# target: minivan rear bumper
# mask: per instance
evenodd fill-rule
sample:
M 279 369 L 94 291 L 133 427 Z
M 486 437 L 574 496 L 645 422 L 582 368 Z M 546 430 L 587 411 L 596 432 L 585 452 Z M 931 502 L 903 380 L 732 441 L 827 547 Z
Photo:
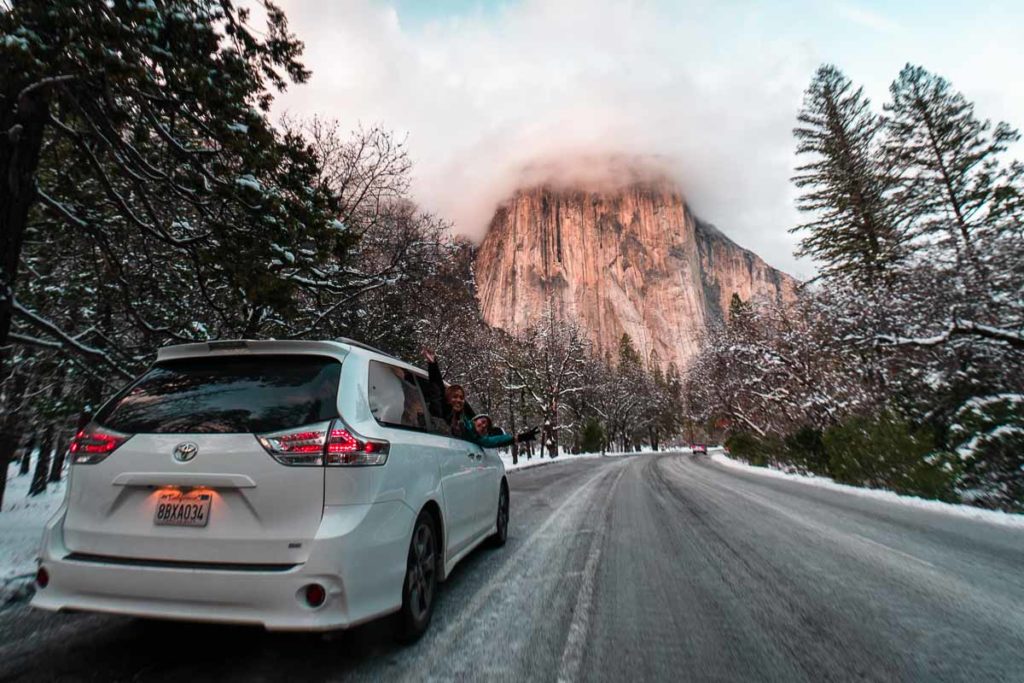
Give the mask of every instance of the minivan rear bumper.
M 415 517 L 413 511 L 399 500 L 368 505 L 327 506 L 307 562 L 289 567 L 203 565 L 118 558 L 110 560 L 68 551 L 62 538 L 63 510 L 46 526 L 40 558 L 49 575 L 48 587 L 37 590 L 31 606 L 50 611 L 77 610 L 179 620 L 261 625 L 270 630 L 328 630 L 348 628 L 399 609 L 410 535 Z M 323 605 L 313 609 L 305 602 L 305 588 L 314 583 L 325 587 L 328 596 Z

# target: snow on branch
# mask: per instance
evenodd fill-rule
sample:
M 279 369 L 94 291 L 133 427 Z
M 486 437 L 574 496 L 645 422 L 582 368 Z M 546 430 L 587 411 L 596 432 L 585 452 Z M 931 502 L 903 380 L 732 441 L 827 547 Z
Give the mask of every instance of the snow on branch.
M 942 333 L 928 337 L 916 337 L 910 338 L 891 335 L 879 335 L 875 338 L 879 343 L 889 346 L 905 346 L 932 347 L 942 345 L 954 337 L 961 336 L 974 336 L 1006 343 L 1015 348 L 1024 349 L 1024 334 L 1018 331 L 985 325 L 967 321 L 952 320 Z
M 41 340 L 35 340 L 34 345 L 45 345 L 50 348 L 70 347 L 73 350 L 82 355 L 104 362 L 114 371 L 128 379 L 132 379 L 134 375 L 123 368 L 109 356 L 107 352 L 88 345 L 77 340 L 62 330 L 57 325 L 25 307 L 16 300 L 12 302 L 14 311 L 31 325 L 57 338 L 60 342 L 45 343 Z M 13 339 L 16 335 L 11 335 Z M 53 344 L 59 344 L 54 347 Z

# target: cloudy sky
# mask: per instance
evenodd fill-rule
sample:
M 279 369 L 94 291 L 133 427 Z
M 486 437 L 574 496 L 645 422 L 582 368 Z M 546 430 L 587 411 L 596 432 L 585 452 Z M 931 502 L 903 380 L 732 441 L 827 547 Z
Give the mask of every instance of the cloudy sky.
M 294 31 L 305 43 L 312 80 L 278 98 L 277 111 L 337 117 L 346 128 L 379 123 L 405 137 L 415 165 L 414 192 L 421 205 L 451 220 L 457 231 L 480 239 L 496 204 L 516 187 L 523 166 L 539 161 L 589 159 L 608 154 L 655 155 L 669 165 L 695 210 L 740 243 L 799 277 L 811 274 L 814 265 L 792 257 L 795 240 L 786 230 L 800 221 L 789 180 L 794 166 L 792 130 L 802 93 L 820 62 L 836 63 L 880 105 L 901 66 L 910 60 L 945 76 L 977 104 L 982 115 L 1024 126 L 1024 93 L 1019 79 L 1024 70 L 1024 2 L 1004 0 L 994 2 L 825 0 L 721 1 L 567 0 L 282 0 Z

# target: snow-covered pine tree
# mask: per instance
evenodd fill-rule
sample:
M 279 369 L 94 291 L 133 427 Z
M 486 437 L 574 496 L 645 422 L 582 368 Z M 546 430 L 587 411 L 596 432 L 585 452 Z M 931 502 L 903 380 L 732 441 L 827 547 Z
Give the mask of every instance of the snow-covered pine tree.
M 313 155 L 302 140 L 276 131 L 265 118 L 274 91 L 309 77 L 299 60 L 302 44 L 289 32 L 283 12 L 269 2 L 260 3 L 268 20 L 258 29 L 249 26 L 250 10 L 219 0 L 175 0 L 56 4 L 39 0 L 14 0 L 0 16 L 0 178 L 10 179 L 0 198 L 0 242 L 3 246 L 0 345 L 6 348 L 13 315 L 18 326 L 12 340 L 75 353 L 109 372 L 128 374 L 160 343 L 230 335 L 251 335 L 290 315 L 299 292 L 316 288 L 318 263 L 342 259 L 354 239 L 334 219 L 337 207 L 332 194 L 320 184 Z M 34 241 L 65 262 L 44 272 L 85 289 L 88 300 L 71 300 L 58 288 L 40 311 L 15 288 L 27 232 L 35 227 Z M 111 335 L 99 302 L 105 302 L 107 316 L 137 333 Z M 70 310 L 79 310 L 78 328 L 70 328 Z
M 1024 280 L 1022 233 L 1024 226 L 1021 177 L 1024 170 L 1018 162 L 1005 163 L 1006 147 L 1021 137 L 1008 123 L 993 124 L 976 116 L 973 104 L 941 77 L 916 66 L 907 65 L 891 87 L 892 101 L 885 106 L 891 117 L 887 124 L 886 154 L 900 186 L 893 198 L 906 209 L 914 237 L 913 258 L 900 297 L 905 319 L 894 327 L 896 333 L 879 337 L 883 344 L 923 348 L 962 343 L 968 345 L 979 342 L 1024 350 L 1024 338 L 1021 334 L 1024 309 L 1019 292 Z
M 902 260 L 904 236 L 895 211 L 886 199 L 892 188 L 892 178 L 880 161 L 878 136 L 883 127 L 884 120 L 872 111 L 867 97 L 836 66 L 824 65 L 818 69 L 805 95 L 794 133 L 797 140 L 797 152 L 806 161 L 797 167 L 793 181 L 803 192 L 798 201 L 798 208 L 812 217 L 806 222 L 790 231 L 802 233 L 797 254 L 812 257 L 818 262 L 822 276 L 842 276 L 873 286 L 884 284 L 888 268 Z
M 913 235 L 949 246 L 958 268 L 976 270 L 975 275 L 983 278 L 986 271 L 978 242 L 982 232 L 993 230 L 1002 213 L 998 195 L 1005 191 L 1006 172 L 1000 168 L 999 157 L 1010 144 L 1020 139 L 1019 133 L 1003 121 L 993 127 L 990 121 L 978 118 L 971 103 L 946 80 L 919 67 L 907 64 L 890 87 L 891 101 L 884 106 L 888 114 L 885 149 L 899 178 L 899 190 L 895 197 L 913 218 Z

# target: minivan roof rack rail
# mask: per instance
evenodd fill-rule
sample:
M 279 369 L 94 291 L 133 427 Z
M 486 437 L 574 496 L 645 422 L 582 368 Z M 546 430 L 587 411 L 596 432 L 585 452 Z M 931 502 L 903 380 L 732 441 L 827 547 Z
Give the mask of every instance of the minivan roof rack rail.
M 395 358 L 392 354 L 386 352 L 365 343 L 345 337 L 338 337 L 334 341 L 357 347 L 362 349 L 371 351 L 388 357 Z

